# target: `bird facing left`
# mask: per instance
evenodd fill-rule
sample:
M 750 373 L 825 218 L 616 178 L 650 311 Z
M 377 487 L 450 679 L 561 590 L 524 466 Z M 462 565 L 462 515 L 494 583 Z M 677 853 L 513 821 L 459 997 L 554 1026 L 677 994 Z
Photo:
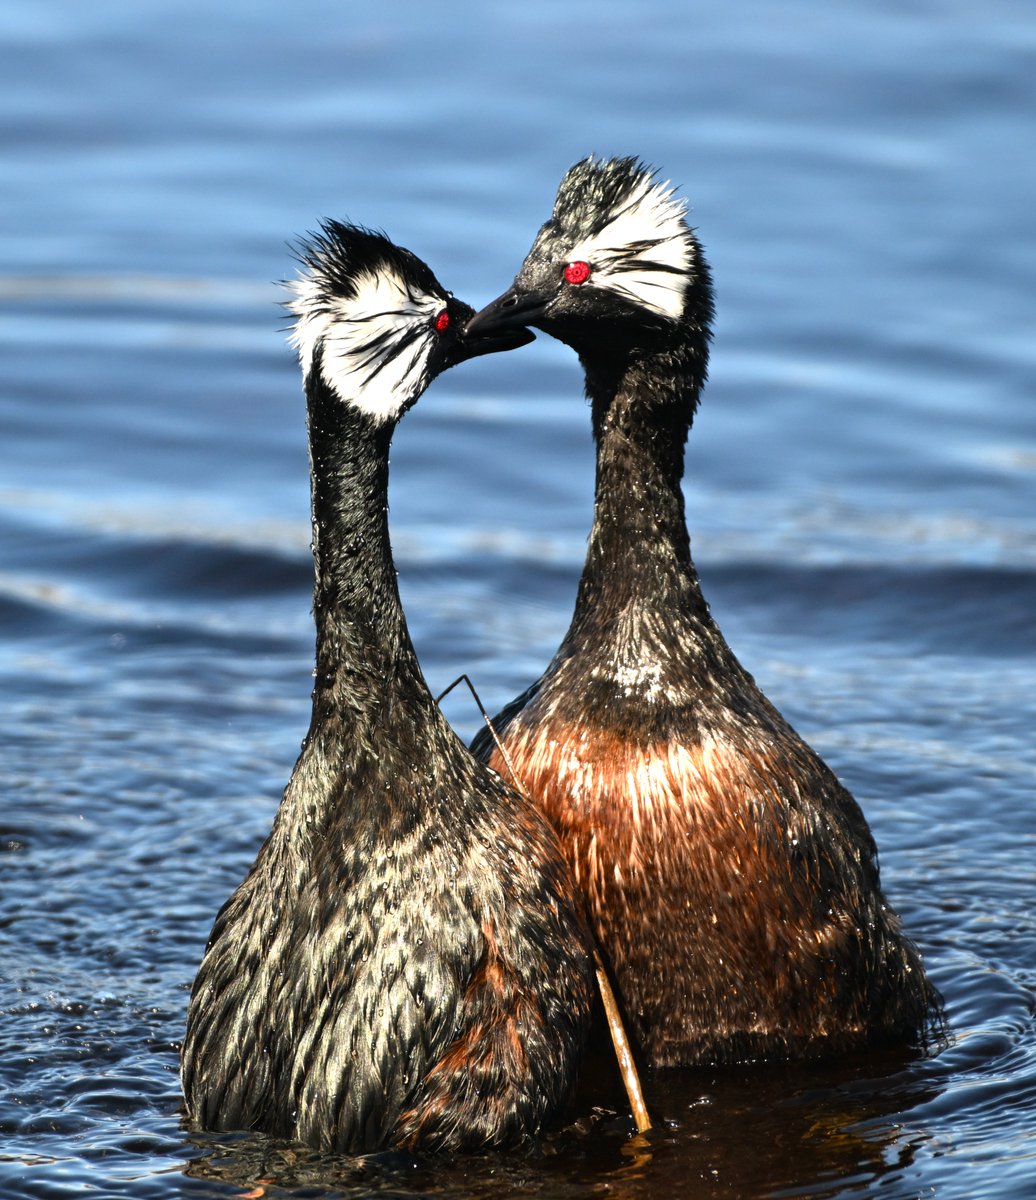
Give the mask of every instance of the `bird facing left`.
M 257 1130 L 335 1152 L 358 1153 L 393 1145 L 426 1151 L 513 1146 L 533 1136 L 561 1112 L 571 1092 L 589 1025 L 593 994 L 592 952 L 578 894 L 553 832 L 534 806 L 471 756 L 444 719 L 424 682 L 400 604 L 387 524 L 388 449 L 397 421 L 440 372 L 469 357 L 526 344 L 533 336 L 523 329 L 464 339 L 472 309 L 445 292 L 425 263 L 379 234 L 330 221 L 302 247 L 289 303 L 308 407 L 315 572 L 316 673 L 309 730 L 269 834 L 247 876 L 219 911 L 191 994 L 181 1070 L 188 1123 L 201 1130 Z

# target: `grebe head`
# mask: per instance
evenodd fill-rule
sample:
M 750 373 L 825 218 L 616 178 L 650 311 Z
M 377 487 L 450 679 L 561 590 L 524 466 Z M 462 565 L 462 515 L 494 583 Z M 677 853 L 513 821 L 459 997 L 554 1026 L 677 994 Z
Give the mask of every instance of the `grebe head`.
M 295 319 L 291 336 L 305 380 L 316 370 L 341 402 L 367 414 L 375 423 L 397 422 L 440 372 L 466 359 L 527 344 L 535 336 L 518 324 L 466 335 L 465 328 L 474 310 L 445 290 L 425 263 L 378 232 L 329 220 L 296 250 L 301 270 L 291 283 L 286 306 Z
M 468 326 L 469 334 L 525 324 L 534 325 L 583 353 L 619 352 L 634 346 L 668 347 L 693 335 L 708 340 L 712 314 L 711 281 L 701 248 L 686 220 L 686 206 L 668 183 L 658 181 L 655 172 L 632 157 L 601 160 L 589 157 L 572 166 L 560 183 L 551 218 L 542 226 L 511 288 L 479 313 Z

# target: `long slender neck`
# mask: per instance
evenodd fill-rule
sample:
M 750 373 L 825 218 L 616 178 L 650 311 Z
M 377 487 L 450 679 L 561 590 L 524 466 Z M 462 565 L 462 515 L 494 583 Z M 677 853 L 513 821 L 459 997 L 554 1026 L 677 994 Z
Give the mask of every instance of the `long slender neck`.
M 662 352 L 637 359 L 584 359 L 587 392 L 592 404 L 594 436 L 597 449 L 595 511 L 577 607 L 606 618 L 633 602 L 648 605 L 700 602 L 690 550 L 681 485 L 686 437 L 704 375 L 704 364 L 696 371 L 686 354 L 676 356 Z
M 316 674 L 309 741 L 319 738 L 327 759 L 350 753 L 348 740 L 365 737 L 375 725 L 383 733 L 392 720 L 395 696 L 406 695 L 433 708 L 415 656 L 400 602 L 388 530 L 388 459 L 393 423 L 377 423 L 336 399 L 316 369 L 307 380 L 315 569 Z
M 642 738 L 646 745 L 665 737 L 672 721 L 688 730 L 708 705 L 709 682 L 739 669 L 710 615 L 692 562 L 681 488 L 686 437 L 705 372 L 705 357 L 686 345 L 678 350 L 611 363 L 585 355 L 587 393 L 592 402 L 597 458 L 595 515 L 572 622 L 541 684 L 542 706 L 561 721 L 616 729 L 623 739 Z

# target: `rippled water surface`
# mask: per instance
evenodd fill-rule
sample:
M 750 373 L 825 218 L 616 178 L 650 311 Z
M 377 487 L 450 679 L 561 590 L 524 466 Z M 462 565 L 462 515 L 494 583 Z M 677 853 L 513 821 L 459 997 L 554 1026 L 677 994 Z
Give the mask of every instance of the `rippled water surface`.
M 1036 686 L 1036 419 L 1034 415 L 1036 14 L 1029 3 L 652 3 L 378 5 L 12 2 L 0 9 L 0 346 L 0 706 L 0 1196 L 391 1196 L 1020 1197 L 1036 1195 Z M 304 409 L 272 282 L 292 271 L 286 241 L 332 215 L 380 226 L 422 255 L 460 296 L 483 303 L 509 283 L 567 165 L 589 151 L 640 154 L 681 185 L 716 272 L 719 309 L 711 382 L 690 443 L 685 493 L 704 589 L 737 654 L 861 799 L 882 850 L 884 880 L 946 996 L 953 1040 L 927 1061 L 873 1059 L 828 1067 L 679 1072 L 646 1077 L 649 1102 L 664 1124 L 646 1139 L 631 1138 L 624 1112 L 583 1122 L 529 1154 L 421 1164 L 398 1155 L 337 1163 L 251 1138 L 187 1139 L 180 1125 L 177 1056 L 189 986 L 213 916 L 263 840 L 307 721 L 312 645 Z M 433 689 L 468 670 L 493 710 L 539 673 L 568 622 L 590 514 L 593 462 L 577 363 L 542 336 L 530 349 L 476 362 L 443 378 L 399 430 L 393 456 L 392 529 L 411 628 Z M 466 736 L 478 717 L 459 695 L 447 711 Z

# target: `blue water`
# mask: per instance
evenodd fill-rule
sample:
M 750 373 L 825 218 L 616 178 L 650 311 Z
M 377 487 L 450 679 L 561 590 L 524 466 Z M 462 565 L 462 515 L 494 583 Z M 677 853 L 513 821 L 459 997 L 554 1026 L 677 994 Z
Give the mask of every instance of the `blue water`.
M 0 1197 L 288 1196 L 771 1197 L 1022 1197 L 1036 1195 L 1036 176 L 1036 12 L 1028 0 L 691 5 L 684 0 L 363 5 L 11 0 L 0 11 L 0 702 Z M 739 657 L 862 801 L 882 850 L 883 879 L 946 996 L 953 1040 L 931 1059 L 648 1075 L 645 1090 L 662 1128 L 639 1142 L 621 1113 L 569 1130 L 534 1153 L 444 1163 L 327 1161 L 253 1138 L 187 1139 L 180 1125 L 177 1052 L 190 982 L 216 908 L 243 875 L 266 831 L 307 723 L 312 647 L 307 475 L 302 398 L 272 284 L 293 270 L 286 243 L 328 215 L 378 225 L 426 258 L 455 292 L 479 305 L 509 283 L 567 165 L 590 151 L 641 155 L 682 187 L 716 274 L 719 309 L 711 381 L 689 445 L 686 494 L 696 556 L 713 610 Z M 574 357 L 542 336 L 530 349 L 474 362 L 444 377 L 401 427 L 393 450 L 392 521 L 404 603 L 432 687 L 469 671 L 492 711 L 539 674 L 568 623 L 592 505 L 590 425 Z M 470 701 L 452 695 L 447 712 L 465 736 L 479 723 Z

